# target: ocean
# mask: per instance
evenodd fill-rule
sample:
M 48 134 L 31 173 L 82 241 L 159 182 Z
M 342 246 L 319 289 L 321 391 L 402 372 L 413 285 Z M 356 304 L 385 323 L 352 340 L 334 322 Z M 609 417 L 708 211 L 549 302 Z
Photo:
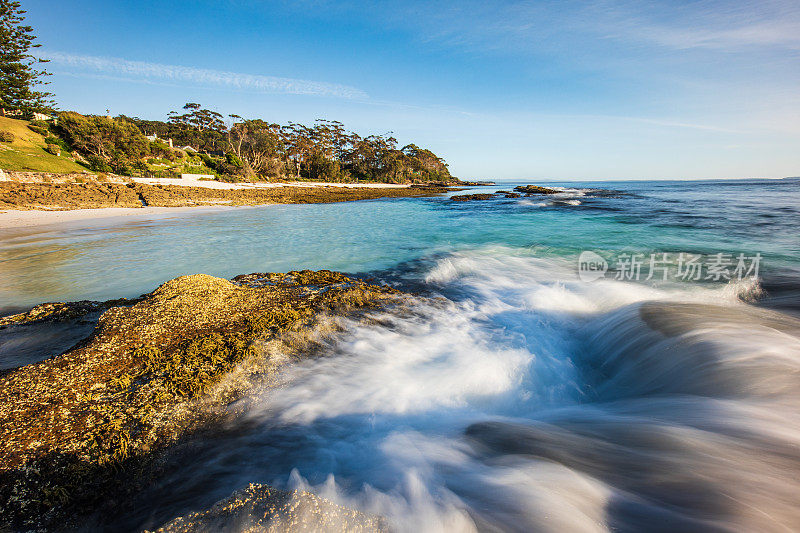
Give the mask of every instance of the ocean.
M 134 514 L 109 518 L 104 527 L 134 530 L 157 526 L 174 517 L 205 508 L 252 482 L 308 490 L 346 506 L 384 516 L 396 531 L 783 531 L 800 529 L 800 193 L 800 179 L 706 181 L 553 182 L 557 195 L 455 202 L 445 197 L 392 199 L 331 204 L 270 206 L 161 216 L 145 221 L 107 220 L 8 230 L 0 235 L 0 309 L 11 311 L 47 301 L 97 300 L 137 296 L 178 275 L 204 273 L 226 277 L 244 273 L 326 268 L 375 278 L 422 296 L 402 309 L 376 312 L 369 323 L 342 321 L 343 332 L 325 346 L 324 355 L 286 368 L 280 387 L 246 399 L 246 410 L 222 434 L 208 439 L 134 502 Z M 518 182 L 455 193 L 510 191 Z

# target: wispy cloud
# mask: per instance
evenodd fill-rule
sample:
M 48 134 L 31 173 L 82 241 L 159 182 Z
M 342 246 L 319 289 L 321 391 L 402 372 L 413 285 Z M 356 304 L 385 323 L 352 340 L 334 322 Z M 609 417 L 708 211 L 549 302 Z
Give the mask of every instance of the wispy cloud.
M 367 94 L 359 89 L 345 85 L 297 79 L 249 74 L 139 61 L 133 61 L 119 58 L 78 55 L 52 51 L 41 50 L 36 54 L 42 59 L 48 60 L 54 64 L 74 70 L 103 73 L 138 79 L 159 80 L 177 83 L 187 83 L 196 85 L 222 87 L 237 90 L 319 96 L 352 99 L 367 99 Z
M 651 43 L 669 48 L 682 50 L 700 48 L 730 51 L 756 50 L 767 47 L 775 49 L 800 50 L 800 5 L 794 0 L 740 0 L 736 2 L 719 0 L 698 4 L 656 3 L 645 8 L 639 3 L 629 4 L 621 3 L 596 12 L 597 28 L 611 36 Z

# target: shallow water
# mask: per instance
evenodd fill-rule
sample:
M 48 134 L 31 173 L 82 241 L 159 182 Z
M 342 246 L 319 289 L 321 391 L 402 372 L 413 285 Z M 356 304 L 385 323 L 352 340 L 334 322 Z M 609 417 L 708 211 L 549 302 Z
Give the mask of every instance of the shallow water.
M 346 333 L 329 343 L 325 356 L 287 369 L 283 387 L 246 400 L 246 414 L 173 466 L 161 481 L 137 499 L 134 512 L 104 524 L 108 529 L 153 527 L 186 512 L 203 508 L 251 482 L 306 488 L 345 505 L 385 516 L 397 531 L 678 531 L 782 531 L 800 529 L 800 320 L 797 315 L 800 259 L 800 181 L 711 183 L 610 183 L 566 190 L 561 196 L 455 203 L 439 197 L 310 206 L 276 206 L 82 230 L 77 228 L 6 235 L 2 252 L 3 303 L 22 306 L 45 300 L 134 296 L 177 274 L 201 271 L 221 275 L 298 268 L 329 268 L 369 274 L 437 298 L 415 302 L 410 309 L 381 312 L 373 325 L 344 322 Z M 590 249 L 611 257 L 625 252 L 760 253 L 763 257 L 759 281 L 599 280 L 587 284 L 577 277 L 577 255 Z

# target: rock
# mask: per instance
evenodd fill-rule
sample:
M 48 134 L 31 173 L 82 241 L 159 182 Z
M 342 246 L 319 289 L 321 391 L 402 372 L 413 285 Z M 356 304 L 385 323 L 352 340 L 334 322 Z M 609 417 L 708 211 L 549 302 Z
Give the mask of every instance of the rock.
M 493 198 L 494 194 L 470 194 L 466 195 L 456 195 L 449 198 L 453 201 L 460 201 L 458 202 L 477 200 L 487 200 Z
M 169 207 L 223 205 L 250 205 L 304 203 L 322 203 L 382 198 L 427 196 L 448 192 L 447 188 L 439 186 L 413 187 L 301 187 L 291 186 L 238 189 L 215 189 L 204 187 L 173 185 L 152 185 L 141 183 L 110 183 L 91 181 L 84 183 L 27 183 L 0 180 L 0 209 L 67 209 L 121 207 L 139 208 L 144 205 L 156 207 Z
M 262 346 L 288 335 L 294 343 L 280 350 L 290 359 L 312 332 L 317 316 L 351 313 L 397 300 L 397 291 L 332 271 L 307 271 L 245 275 L 231 281 L 201 274 L 175 278 L 135 301 L 126 301 L 103 312 L 91 336 L 65 354 L 9 371 L 0 377 L 0 513 L 0 530 L 37 529 L 62 519 L 60 511 L 75 516 L 94 508 L 100 500 L 119 488 L 120 479 L 134 479 L 158 458 L 155 453 L 225 418 L 225 406 L 258 381 L 269 377 L 287 357 L 275 362 Z M 45 320 L 60 320 L 91 310 L 104 308 L 102 303 L 44 305 L 4 321 L 15 326 Z
M 518 193 L 507 193 L 503 196 L 506 198 L 519 198 L 522 196 Z
M 242 533 L 271 532 L 277 533 L 316 532 L 375 532 L 388 531 L 385 520 L 345 508 L 305 491 L 282 491 L 258 484 L 250 484 L 247 488 L 237 491 L 227 498 L 218 502 L 208 510 L 193 513 L 173 520 L 155 531 L 159 533 L 187 533 L 234 530 Z
M 518 186 L 514 188 L 514 192 L 515 191 L 528 194 L 556 194 L 560 192 L 554 189 L 533 185 L 526 185 L 524 186 Z

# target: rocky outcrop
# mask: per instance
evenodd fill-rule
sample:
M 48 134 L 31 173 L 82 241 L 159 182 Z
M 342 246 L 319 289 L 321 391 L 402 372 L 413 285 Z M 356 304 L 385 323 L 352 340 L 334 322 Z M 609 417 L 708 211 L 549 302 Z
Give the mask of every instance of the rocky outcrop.
M 107 183 L 92 181 L 85 183 L 22 183 L 6 181 L 0 183 L 0 209 L 45 209 L 58 210 L 113 207 L 171 207 L 225 205 L 247 205 L 305 203 L 323 203 L 381 198 L 426 196 L 447 192 L 445 187 L 341 187 L 335 186 L 313 187 L 283 187 L 236 189 L 218 189 L 173 185 L 152 185 L 140 183 Z
M 94 182 L 82 183 L 55 183 L 51 184 L 37 183 L 0 182 L 0 209 L 46 209 L 59 210 L 85 208 L 124 207 L 134 208 L 142 206 L 138 196 L 134 189 L 123 184 Z
M 524 186 L 518 186 L 514 188 L 514 191 L 527 194 L 556 194 L 560 191 L 554 189 L 533 185 L 526 185 Z
M 44 527 L 64 519 L 66 508 L 73 517 L 96 506 L 98 501 L 126 487 L 132 489 L 131 479 L 142 479 L 161 451 L 226 418 L 223 407 L 275 372 L 279 365 L 302 354 L 303 341 L 321 315 L 349 314 L 399 300 L 395 290 L 329 271 L 297 271 L 284 274 L 253 274 L 228 280 L 200 274 L 173 279 L 138 299 L 103 303 L 53 304 L 38 307 L 28 313 L 5 318 L 2 323 L 19 325 L 31 321 L 59 320 L 107 307 L 90 337 L 62 355 L 10 371 L 0 378 L 0 519 L 0 528 L 21 529 Z
M 480 194 L 456 195 L 450 197 L 451 200 L 459 202 L 470 201 L 479 200 L 477 201 L 487 200 L 492 198 L 495 196 L 492 194 L 488 194 L 482 193 Z
M 302 491 L 283 491 L 257 484 L 251 484 L 246 488 L 236 492 L 207 510 L 180 517 L 159 528 L 155 533 L 194 533 L 232 530 L 244 533 L 268 532 L 272 533 L 325 532 L 374 532 L 389 531 L 384 520 L 342 507 L 308 492 Z

